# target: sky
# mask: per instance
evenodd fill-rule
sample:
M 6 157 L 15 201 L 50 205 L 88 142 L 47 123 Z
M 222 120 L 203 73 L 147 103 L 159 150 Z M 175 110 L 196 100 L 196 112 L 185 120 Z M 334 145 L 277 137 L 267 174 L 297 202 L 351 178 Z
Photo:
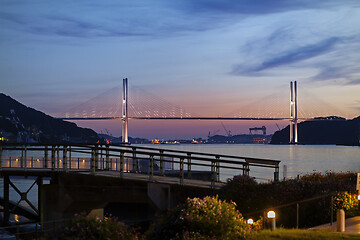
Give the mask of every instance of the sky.
M 289 81 L 297 81 L 299 90 L 299 110 L 303 116 L 336 115 L 352 118 L 360 115 L 360 0 L 330 0 L 326 1 L 298 0 L 287 1 L 249 0 L 206 0 L 86 1 L 32 1 L 0 0 L 0 91 L 29 106 L 51 115 L 59 117 L 73 110 L 91 112 L 91 100 L 110 104 L 120 97 L 122 78 L 129 78 L 129 99 L 136 89 L 142 89 L 134 93 L 156 105 L 175 106 L 194 116 L 230 116 L 238 114 L 273 116 L 288 114 L 289 104 Z M 135 137 L 160 138 L 180 138 L 207 137 L 209 132 L 226 133 L 219 121 L 149 121 L 131 120 L 129 124 L 129 135 Z M 233 134 L 248 133 L 248 128 L 265 125 L 270 133 L 278 129 L 276 124 L 284 128 L 288 123 L 284 121 L 272 122 L 223 122 Z M 107 131 L 116 136 L 121 136 L 121 122 L 114 121 L 77 121 L 78 125 L 92 128 L 98 132 Z M 152 109 L 151 105 L 134 101 L 134 106 Z M 152 95 L 156 100 L 149 100 Z

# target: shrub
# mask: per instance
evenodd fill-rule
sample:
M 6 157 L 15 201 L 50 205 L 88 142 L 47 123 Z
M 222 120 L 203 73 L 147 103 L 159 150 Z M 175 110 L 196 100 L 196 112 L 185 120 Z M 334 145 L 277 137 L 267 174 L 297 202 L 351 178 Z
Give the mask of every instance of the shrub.
M 159 220 L 150 230 L 148 234 L 148 239 L 202 239 L 244 239 L 254 231 L 260 229 L 261 223 L 257 222 L 252 225 L 248 225 L 240 213 L 236 210 L 236 206 L 234 202 L 228 202 L 219 200 L 218 197 L 206 197 L 202 199 L 198 198 L 189 199 L 189 197 L 184 204 L 180 205 L 175 209 Z
M 347 216 L 354 216 L 356 215 L 358 210 L 359 202 L 357 199 L 357 195 L 346 192 L 341 192 L 343 193 L 338 193 L 338 194 L 334 196 L 334 208 L 337 209 L 344 209 L 346 213 Z
M 238 210 L 245 214 L 253 213 L 257 215 L 263 210 L 284 204 L 295 202 L 330 193 L 347 191 L 350 192 L 355 190 L 356 180 L 356 174 L 348 172 L 346 173 L 335 173 L 331 172 L 321 173 L 314 172 L 305 175 L 297 179 L 290 179 L 278 182 L 258 183 L 253 179 L 246 176 L 236 176 L 232 179 L 228 180 L 226 185 L 222 189 L 220 193 L 220 197 L 227 200 L 232 200 L 236 202 Z M 300 227 L 310 227 L 331 221 L 330 220 L 331 197 L 320 199 L 300 204 Z M 296 205 L 282 208 L 277 210 L 278 215 L 277 219 L 281 225 L 288 227 L 296 227 Z
M 92 217 L 88 217 L 84 214 L 75 214 L 74 218 L 67 223 L 61 233 L 58 237 L 60 239 L 82 239 L 86 240 L 91 239 L 104 239 L 127 240 L 135 240 L 139 239 L 137 233 L 131 228 L 123 223 L 118 221 L 116 217 L 106 217 L 103 219 Z

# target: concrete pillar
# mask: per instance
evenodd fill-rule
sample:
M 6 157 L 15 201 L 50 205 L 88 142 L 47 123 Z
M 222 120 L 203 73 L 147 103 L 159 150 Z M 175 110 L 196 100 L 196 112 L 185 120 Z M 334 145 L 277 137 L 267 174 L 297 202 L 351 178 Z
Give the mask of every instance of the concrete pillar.
M 343 209 L 339 209 L 337 212 L 337 232 L 345 232 L 345 211 Z

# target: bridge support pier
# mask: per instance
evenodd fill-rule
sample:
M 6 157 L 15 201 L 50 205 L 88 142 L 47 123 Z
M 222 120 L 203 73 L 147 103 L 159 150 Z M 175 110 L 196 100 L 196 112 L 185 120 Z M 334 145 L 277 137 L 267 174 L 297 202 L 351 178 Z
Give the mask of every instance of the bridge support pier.
M 123 80 L 123 85 L 122 104 L 122 142 L 124 143 L 128 143 L 128 108 L 127 110 L 128 104 L 128 79 L 126 78 L 124 79 Z
M 297 113 L 297 83 L 296 81 L 292 82 L 291 80 L 290 85 L 290 135 L 290 144 L 297 144 L 298 142 L 297 123 L 298 118 Z

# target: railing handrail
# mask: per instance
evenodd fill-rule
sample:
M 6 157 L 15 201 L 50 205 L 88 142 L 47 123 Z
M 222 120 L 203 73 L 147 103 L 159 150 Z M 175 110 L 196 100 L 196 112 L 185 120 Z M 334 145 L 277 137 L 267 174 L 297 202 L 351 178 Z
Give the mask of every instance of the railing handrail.
M 249 157 L 237 156 L 222 154 L 207 153 L 199 152 L 188 151 L 168 149 L 138 146 L 134 146 L 125 144 L 89 144 L 67 143 L 56 144 L 52 143 L 48 144 L 32 143 L 16 143 L 12 144 L 8 143 L 0 143 L 0 145 L 7 146 L 7 145 L 18 146 L 25 146 L 23 145 L 30 146 L 60 146 L 64 145 L 69 146 L 88 147 L 99 146 L 110 146 L 126 148 L 130 148 L 133 150 L 140 149 L 144 149 L 154 151 L 173 152 L 185 154 L 191 154 L 193 159 L 193 155 L 211 156 L 215 157 L 235 159 L 241 160 L 246 162 L 247 163 L 260 163 L 264 164 L 277 166 L 279 165 L 281 161 L 279 160 L 266 159 Z M 110 151 L 118 151 L 114 149 Z
M 301 200 L 295 201 L 288 203 L 272 207 L 265 208 L 261 210 L 253 211 L 255 212 L 246 213 L 242 214 L 245 216 L 249 216 L 255 214 L 262 213 L 271 210 L 279 209 L 281 208 L 290 206 L 298 204 L 312 201 L 318 199 L 322 199 L 331 196 L 333 196 L 339 193 L 339 191 L 335 192 L 334 192 L 317 196 Z
M 146 170 L 141 170 L 140 173 L 149 171 L 152 175 L 154 171 L 153 165 L 155 160 L 160 162 L 160 174 L 164 176 L 164 163 L 169 162 L 180 165 L 180 175 L 182 180 L 184 172 L 188 172 L 188 177 L 191 177 L 191 170 L 192 166 L 197 167 L 211 167 L 211 179 L 217 182 L 220 182 L 220 169 L 231 169 L 235 171 L 242 170 L 244 174 L 248 175 L 250 170 L 250 166 L 259 167 L 271 168 L 275 169 L 274 176 L 274 180 L 277 181 L 279 173 L 279 161 L 275 160 L 269 160 L 217 154 L 198 152 L 181 151 L 166 149 L 151 148 L 136 146 L 122 145 L 86 144 L 42 144 L 22 143 L 12 144 L 6 143 L 0 145 L 0 153 L 6 150 L 12 150 L 21 151 L 21 168 L 27 169 L 27 162 L 22 160 L 24 156 L 27 160 L 27 151 L 44 151 L 44 158 L 51 160 L 51 171 L 62 169 L 66 172 L 68 169 L 68 161 L 71 165 L 72 157 L 71 153 L 76 153 L 85 154 L 90 156 L 90 166 L 88 170 L 94 175 L 96 171 L 103 170 L 113 170 L 108 167 L 110 157 L 120 158 L 120 177 L 123 177 L 123 164 L 126 159 L 132 159 L 133 171 L 138 173 L 139 169 L 137 161 L 140 160 L 150 161 L 150 169 Z M 64 162 L 62 162 L 59 154 L 61 151 Z M 104 167 L 104 157 L 106 157 L 106 167 Z M 47 168 L 47 159 L 43 168 Z M 33 169 L 32 158 L 30 164 Z M 187 171 L 184 169 L 184 165 L 187 166 Z M 51 157 L 47 154 L 51 151 Z

